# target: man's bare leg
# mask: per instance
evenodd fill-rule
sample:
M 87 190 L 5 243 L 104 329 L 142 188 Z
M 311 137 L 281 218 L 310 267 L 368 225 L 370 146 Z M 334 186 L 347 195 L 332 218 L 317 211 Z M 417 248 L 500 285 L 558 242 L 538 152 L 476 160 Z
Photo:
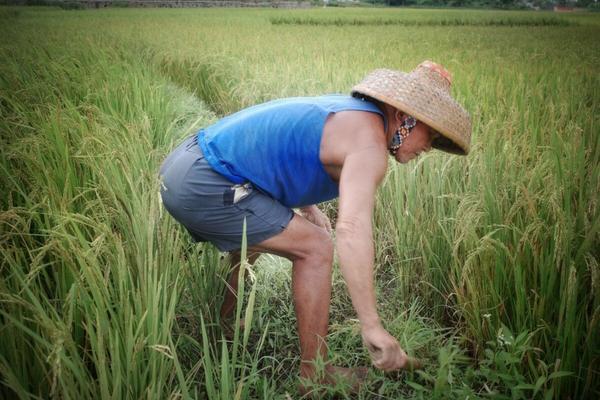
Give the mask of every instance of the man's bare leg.
M 241 254 L 238 250 L 229 254 L 230 260 L 230 264 L 232 268 L 227 281 L 227 286 L 223 302 L 221 307 L 220 314 L 222 320 L 231 317 L 237 303 L 237 296 L 239 277 L 240 261 Z M 260 255 L 258 252 L 248 252 L 248 262 L 251 266 L 254 264 Z
M 285 230 L 278 235 L 252 247 L 252 250 L 266 252 L 286 257 L 293 262 L 292 281 L 292 287 L 299 334 L 301 355 L 300 377 L 310 380 L 321 380 L 316 374 L 315 361 L 319 359 L 327 363 L 326 335 L 328 330 L 329 310 L 331 295 L 331 282 L 333 255 L 333 243 L 331 238 L 325 230 L 309 222 L 300 215 L 295 215 Z M 352 370 L 330 366 L 326 366 L 326 376 L 322 379 L 323 383 L 334 383 L 336 375 L 360 379 L 365 370 Z
M 335 384 L 343 380 L 350 385 L 351 390 L 358 391 L 361 383 L 367 377 L 367 368 L 357 368 L 353 369 L 337 367 L 327 363 L 328 356 L 327 354 L 326 337 L 328 330 L 332 283 L 332 261 L 315 265 L 305 264 L 306 260 L 297 260 L 293 263 L 292 286 L 300 340 L 301 356 L 300 377 L 316 383 Z M 310 384 L 308 387 L 302 382 L 299 389 L 305 394 L 310 390 Z M 318 362 L 324 363 L 324 369 L 319 371 Z
M 329 309 L 331 297 L 331 279 L 332 267 L 330 259 L 324 258 L 320 260 L 313 258 L 300 258 L 293 261 L 292 280 L 292 288 L 300 342 L 301 356 L 300 377 L 305 378 L 311 378 L 316 372 L 315 360 L 319 359 L 323 361 L 327 361 L 327 351 L 325 339 L 327 335 L 329 318 Z

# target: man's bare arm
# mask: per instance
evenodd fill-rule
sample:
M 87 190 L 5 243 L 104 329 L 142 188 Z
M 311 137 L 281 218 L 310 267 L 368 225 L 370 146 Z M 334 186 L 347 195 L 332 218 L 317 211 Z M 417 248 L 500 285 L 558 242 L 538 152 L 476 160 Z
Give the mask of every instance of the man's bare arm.
M 385 174 L 387 163 L 386 157 L 377 148 L 370 148 L 348 155 L 344 163 L 340 180 L 340 187 L 339 210 L 336 228 L 336 243 L 341 269 L 349 291 L 354 306 L 362 326 L 370 326 L 379 324 L 373 282 L 374 248 L 372 230 L 372 217 L 377 186 Z
M 363 340 L 370 353 L 375 366 L 384 370 L 392 370 L 404 367 L 408 358 L 396 340 L 382 326 L 377 310 L 373 278 L 374 260 L 374 247 L 372 229 L 372 219 L 376 190 L 385 173 L 387 162 L 387 154 L 384 149 L 374 147 L 349 154 L 344 162 L 340 182 L 340 200 L 338 221 L 336 226 L 337 248 L 341 271 L 345 279 L 352 302 L 360 321 Z

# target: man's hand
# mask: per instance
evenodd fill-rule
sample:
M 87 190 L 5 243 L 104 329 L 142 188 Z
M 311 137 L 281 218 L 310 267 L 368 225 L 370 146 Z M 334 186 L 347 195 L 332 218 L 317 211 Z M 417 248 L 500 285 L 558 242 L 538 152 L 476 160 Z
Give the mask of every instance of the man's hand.
M 327 230 L 331 234 L 332 230 L 331 224 L 327 216 L 315 205 L 305 207 L 301 208 L 300 211 L 305 218 L 310 222 L 314 224 Z
M 386 371 L 391 371 L 410 367 L 409 359 L 400 346 L 397 340 L 386 331 L 380 324 L 376 326 L 362 329 L 362 334 L 363 342 L 370 354 L 374 366 L 379 369 Z

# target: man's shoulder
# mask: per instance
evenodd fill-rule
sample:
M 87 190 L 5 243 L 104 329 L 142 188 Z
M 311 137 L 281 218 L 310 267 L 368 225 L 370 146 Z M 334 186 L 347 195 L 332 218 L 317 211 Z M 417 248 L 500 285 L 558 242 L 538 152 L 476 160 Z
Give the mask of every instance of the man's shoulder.
M 331 115 L 326 124 L 330 129 L 341 132 L 345 135 L 359 135 L 367 137 L 374 137 L 383 136 L 384 124 L 382 116 L 373 112 L 354 110 L 349 110 L 347 111 L 341 111 Z
M 364 160 L 379 159 L 386 160 L 387 150 L 383 128 L 383 122 L 381 116 L 372 112 L 354 111 L 346 111 L 334 114 L 328 119 L 324 130 L 323 139 L 321 145 L 321 159 L 325 164 L 343 166 L 350 155 L 361 153 L 360 155 Z
M 329 127 L 331 135 L 337 138 L 336 142 L 348 144 L 348 150 L 370 147 L 385 147 L 384 123 L 382 117 L 378 114 L 366 111 L 353 111 L 337 112 L 330 120 L 331 125 Z

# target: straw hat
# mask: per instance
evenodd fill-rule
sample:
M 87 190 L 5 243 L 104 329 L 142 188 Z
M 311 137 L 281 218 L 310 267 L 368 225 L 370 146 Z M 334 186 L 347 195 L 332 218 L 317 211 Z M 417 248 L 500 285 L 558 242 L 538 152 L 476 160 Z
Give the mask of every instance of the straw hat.
M 451 74 L 440 65 L 426 60 L 409 73 L 385 69 L 377 69 L 370 73 L 358 84 L 352 88 L 352 95 L 356 97 L 367 96 L 392 106 L 426 124 L 443 135 L 432 143 L 432 147 L 451 153 L 464 155 L 468 154 L 470 147 L 471 123 L 469 114 L 450 94 Z

